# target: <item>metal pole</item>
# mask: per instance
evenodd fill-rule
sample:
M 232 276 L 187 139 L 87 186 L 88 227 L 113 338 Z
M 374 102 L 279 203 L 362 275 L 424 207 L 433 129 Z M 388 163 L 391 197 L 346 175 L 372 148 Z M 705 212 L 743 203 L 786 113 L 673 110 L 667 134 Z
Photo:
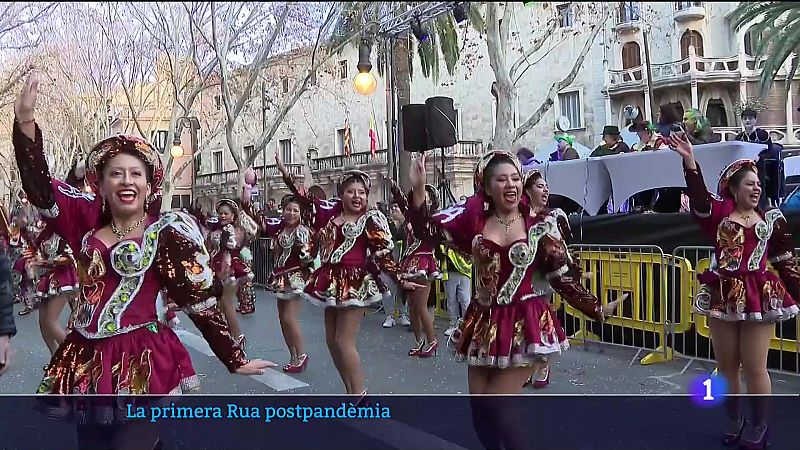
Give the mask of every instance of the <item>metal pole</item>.
M 389 178 L 399 183 L 397 171 L 397 163 L 396 116 L 395 112 L 396 108 L 395 85 L 393 69 L 394 71 L 393 38 L 388 36 L 384 40 L 386 68 L 385 73 L 387 116 L 386 124 L 387 130 L 387 162 Z
M 647 77 L 647 82 L 650 104 L 650 113 L 651 121 L 655 122 L 657 117 L 656 108 L 652 82 L 652 71 L 648 35 L 647 27 L 644 26 L 643 35 L 643 39 Z

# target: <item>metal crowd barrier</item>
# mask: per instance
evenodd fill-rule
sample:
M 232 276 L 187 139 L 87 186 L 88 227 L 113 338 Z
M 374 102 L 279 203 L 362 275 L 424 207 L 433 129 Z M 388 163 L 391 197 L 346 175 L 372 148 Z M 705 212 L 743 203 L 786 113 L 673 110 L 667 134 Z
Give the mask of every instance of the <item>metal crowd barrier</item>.
M 272 240 L 269 238 L 259 238 L 250 245 L 250 249 L 253 256 L 253 264 L 252 268 L 254 275 L 253 283 L 258 286 L 265 287 L 269 276 L 272 272 L 274 265 L 274 260 L 272 248 Z
M 648 352 L 639 363 L 650 364 L 672 359 L 672 350 L 668 347 L 667 304 L 668 294 L 667 290 L 668 266 L 671 259 L 658 246 L 574 245 L 569 248 L 578 257 L 583 270 L 592 274 L 585 281 L 588 289 L 596 295 L 604 305 L 627 293 L 630 297 L 618 307 L 617 311 L 602 324 L 591 321 L 555 294 L 554 306 L 561 311 L 562 322 L 573 344 L 579 345 L 589 341 L 638 349 L 630 363 L 634 363 L 642 352 Z

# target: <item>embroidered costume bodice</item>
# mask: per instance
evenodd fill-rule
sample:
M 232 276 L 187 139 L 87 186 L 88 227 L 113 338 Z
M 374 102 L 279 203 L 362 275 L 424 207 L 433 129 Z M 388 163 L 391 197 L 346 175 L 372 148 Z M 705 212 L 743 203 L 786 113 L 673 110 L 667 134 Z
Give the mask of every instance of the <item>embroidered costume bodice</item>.
M 233 257 L 238 257 L 242 250 L 246 247 L 256 238 L 258 230 L 258 226 L 254 219 L 244 212 L 239 212 L 239 220 L 235 223 L 227 224 L 209 233 L 208 240 L 208 246 L 212 259 L 222 251 L 227 252 Z
M 38 235 L 36 245 L 42 258 L 51 264 L 56 265 L 69 265 L 75 263 L 74 255 L 72 249 L 62 237 L 54 232 L 53 226 L 48 226 Z
M 523 215 L 528 232 L 526 238 L 504 247 L 484 238 L 482 234 L 486 219 L 482 196 L 472 196 L 427 218 L 424 211 L 411 207 L 409 211 L 416 230 L 431 224 L 437 228 L 441 237 L 447 240 L 450 245 L 464 253 L 472 254 L 476 289 L 476 300 L 483 304 L 509 305 L 542 295 L 533 288 L 536 277 L 544 279 L 573 306 L 591 317 L 599 318 L 600 308 L 598 300 L 580 284 L 580 274 L 570 268 L 569 254 L 560 234 L 556 216 L 547 214 L 531 216 L 526 205 L 520 205 L 520 211 Z
M 407 258 L 416 252 L 432 254 L 437 245 L 437 240 L 435 236 L 435 229 L 431 226 L 427 226 L 418 233 L 414 233 L 414 228 L 407 216 L 404 225 L 406 232 L 401 259 Z M 394 200 L 404 215 L 408 215 L 408 201 L 406 197 L 397 186 L 392 186 L 392 192 Z
M 772 267 L 777 271 L 792 296 L 800 296 L 800 278 L 794 268 L 793 241 L 788 224 L 780 209 L 770 209 L 764 212 L 758 211 L 762 221 L 754 226 L 746 227 L 728 218 L 735 208 L 735 202 L 730 198 L 723 198 L 709 193 L 706 188 L 699 165 L 695 171 L 684 170 L 692 214 L 701 228 L 715 243 L 715 256 L 711 270 L 732 277 L 745 275 L 749 273 L 766 271 L 768 262 L 772 263 Z
M 311 264 L 314 258 L 311 247 L 311 229 L 299 223 L 294 229 L 285 228 L 283 219 L 265 217 L 262 220 L 261 234 L 272 239 L 272 247 L 276 254 L 275 265 L 274 269 L 275 273 L 279 273 Z
M 295 185 L 295 180 L 291 177 L 287 177 L 283 180 L 298 200 L 304 203 L 302 209 L 309 212 L 304 218 L 304 222 L 309 224 L 315 235 L 313 241 L 312 254 L 319 254 L 322 264 L 340 264 L 344 266 L 366 268 L 371 267 L 373 262 L 385 273 L 394 279 L 399 269 L 391 254 L 394 246 L 387 219 L 383 213 L 376 209 L 367 210 L 355 223 L 335 223 L 335 219 L 342 214 L 343 208 L 341 201 L 322 200 Z
M 21 131 L 15 121 L 13 135 L 16 158 L 24 188 L 31 203 L 39 209 L 48 224 L 54 227 L 71 248 L 80 250 L 78 257 L 81 288 L 74 323 L 75 330 L 88 338 L 109 338 L 123 335 L 129 331 L 146 327 L 157 333 L 157 304 L 160 291 L 164 291 L 170 302 L 182 308 L 201 332 L 215 354 L 232 373 L 247 362 L 241 348 L 234 340 L 216 304 L 223 287 L 214 278 L 209 265 L 209 257 L 196 221 L 186 213 L 170 212 L 157 217 L 148 216 L 148 225 L 140 239 L 123 241 L 108 247 L 95 236 L 95 231 L 101 227 L 101 200 L 91 193 L 84 192 L 51 178 L 44 155 L 41 129 L 36 125 L 36 139 L 32 140 Z

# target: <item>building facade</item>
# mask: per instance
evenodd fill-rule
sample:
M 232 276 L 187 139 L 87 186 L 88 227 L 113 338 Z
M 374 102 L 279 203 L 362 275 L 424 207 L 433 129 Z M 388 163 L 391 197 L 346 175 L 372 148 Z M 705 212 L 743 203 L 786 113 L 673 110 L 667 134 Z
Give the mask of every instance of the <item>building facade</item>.
M 576 141 L 591 149 L 600 143 L 604 125 L 626 126 L 623 110 L 629 105 L 638 107 L 643 118 L 650 120 L 660 104 L 679 103 L 682 109 L 697 108 L 709 118 L 714 131 L 722 140 L 730 140 L 741 128 L 741 121 L 734 111 L 737 104 L 755 97 L 763 61 L 756 60 L 748 29 L 734 30 L 729 17 L 738 2 L 599 2 L 588 8 L 575 2 L 537 2 L 532 5 L 513 4 L 505 62 L 516 69 L 513 77 L 518 93 L 514 114 L 515 128 L 521 125 L 546 101 L 550 86 L 568 76 L 589 35 L 587 9 L 598 15 L 598 8 L 607 8 L 610 17 L 590 48 L 573 82 L 553 95 L 549 109 L 535 126 L 517 140 L 513 146 L 534 149 L 540 159 L 552 150 L 559 119 L 566 118 L 566 131 L 576 137 Z M 352 45 L 333 58 L 315 75 L 313 83 L 281 122 L 273 138 L 255 164 L 262 181 L 260 200 L 279 199 L 287 192 L 274 167 L 274 153 L 279 150 L 288 166 L 308 186 L 321 185 L 329 196 L 335 195 L 335 180 L 344 168 L 357 167 L 370 173 L 375 183 L 370 200 L 381 200 L 386 193 L 387 80 L 373 69 L 379 87 L 368 97 L 355 93 L 352 80 L 357 72 L 358 50 Z M 472 194 L 472 171 L 477 158 L 491 142 L 496 125 L 496 102 L 490 89 L 496 77 L 489 63 L 485 37 L 464 25 L 459 30 L 462 55 L 452 75 L 448 75 L 442 60 L 439 79 L 425 78 L 415 55 L 410 86 L 411 103 L 422 103 L 431 96 L 452 97 L 457 111 L 457 145 L 445 150 L 444 171 L 438 150 L 429 159 L 429 181 L 440 186 L 446 178 L 455 198 Z M 787 62 L 763 103 L 767 109 L 759 117 L 760 126 L 769 130 L 775 140 L 792 149 L 800 143 L 798 83 L 793 81 L 788 92 L 783 81 Z M 194 192 L 209 200 L 236 194 L 237 169 L 222 140 L 203 161 Z M 257 109 L 278 102 L 294 82 L 293 74 L 302 74 L 303 56 L 292 55 L 290 62 L 276 61 L 265 73 L 266 92 L 244 119 L 243 129 L 260 130 L 267 113 Z M 554 17 L 556 26 L 547 45 L 531 55 L 524 53 Z M 379 138 L 379 149 L 373 157 L 368 149 L 371 118 Z M 259 133 L 244 133 L 244 148 L 253 143 Z M 346 129 L 350 127 L 350 156 L 346 154 Z M 648 82 L 646 58 L 650 57 L 652 80 Z M 648 88 L 653 88 L 653 103 Z

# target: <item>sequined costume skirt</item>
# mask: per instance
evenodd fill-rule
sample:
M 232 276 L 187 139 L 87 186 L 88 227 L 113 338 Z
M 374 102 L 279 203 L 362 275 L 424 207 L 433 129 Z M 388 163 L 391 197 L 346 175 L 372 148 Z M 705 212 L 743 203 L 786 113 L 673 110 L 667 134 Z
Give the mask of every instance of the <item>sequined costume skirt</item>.
M 12 267 L 13 279 L 18 285 L 19 289 L 23 290 L 32 287 L 33 277 L 30 269 L 29 271 L 27 265 L 31 258 L 26 257 L 19 257 L 14 263 Z
M 199 384 L 188 353 L 175 333 L 165 325 L 156 322 L 128 333 L 100 339 L 87 339 L 77 331 L 71 331 L 57 350 L 46 369 L 36 394 L 56 394 L 42 398 L 44 411 L 49 417 L 73 420 L 83 424 L 88 423 L 109 424 L 123 421 L 126 416 L 125 405 L 120 403 L 113 397 L 82 397 L 93 394 L 136 395 L 146 394 L 173 395 L 197 389 Z M 69 397 L 63 394 L 77 394 Z
M 549 296 L 538 296 L 506 305 L 485 305 L 476 300 L 471 301 L 457 332 L 456 357 L 461 361 L 465 360 L 472 366 L 494 367 L 502 369 L 510 367 L 528 367 L 537 362 L 546 361 L 549 355 L 557 354 L 569 348 L 567 337 L 559 321 L 549 306 Z
M 249 265 L 241 258 L 237 256 L 231 256 L 223 251 L 215 255 L 212 261 L 212 269 L 217 277 L 225 284 L 233 284 L 248 280 L 252 280 L 254 277 Z
M 79 281 L 75 267 L 70 265 L 57 267 L 42 275 L 37 284 L 36 295 L 41 299 L 47 299 L 58 296 L 63 294 L 70 293 L 77 291 L 79 287 Z
M 697 276 L 702 284 L 700 290 L 696 296 L 694 306 L 695 312 L 710 317 L 727 321 L 756 321 L 771 322 L 789 320 L 798 314 L 798 307 L 778 276 L 771 271 L 755 272 L 730 277 L 707 271 Z
M 252 281 L 248 281 L 239 287 L 237 292 L 238 306 L 239 304 L 237 311 L 244 315 L 255 313 L 255 303 L 256 295 L 254 286 Z
M 324 263 L 310 275 L 302 296 L 317 306 L 332 307 L 345 307 L 354 306 L 363 307 L 381 301 L 387 289 L 385 285 L 378 281 L 378 276 L 360 267 L 349 267 L 338 264 Z
M 432 252 L 416 252 L 402 259 L 398 275 L 401 280 L 428 282 L 435 280 L 439 280 L 443 278 L 442 274 L 439 270 L 437 261 Z
M 267 287 L 278 299 L 287 300 L 299 299 L 302 295 L 310 275 L 310 270 L 300 267 L 275 269 L 274 273 L 268 278 Z

